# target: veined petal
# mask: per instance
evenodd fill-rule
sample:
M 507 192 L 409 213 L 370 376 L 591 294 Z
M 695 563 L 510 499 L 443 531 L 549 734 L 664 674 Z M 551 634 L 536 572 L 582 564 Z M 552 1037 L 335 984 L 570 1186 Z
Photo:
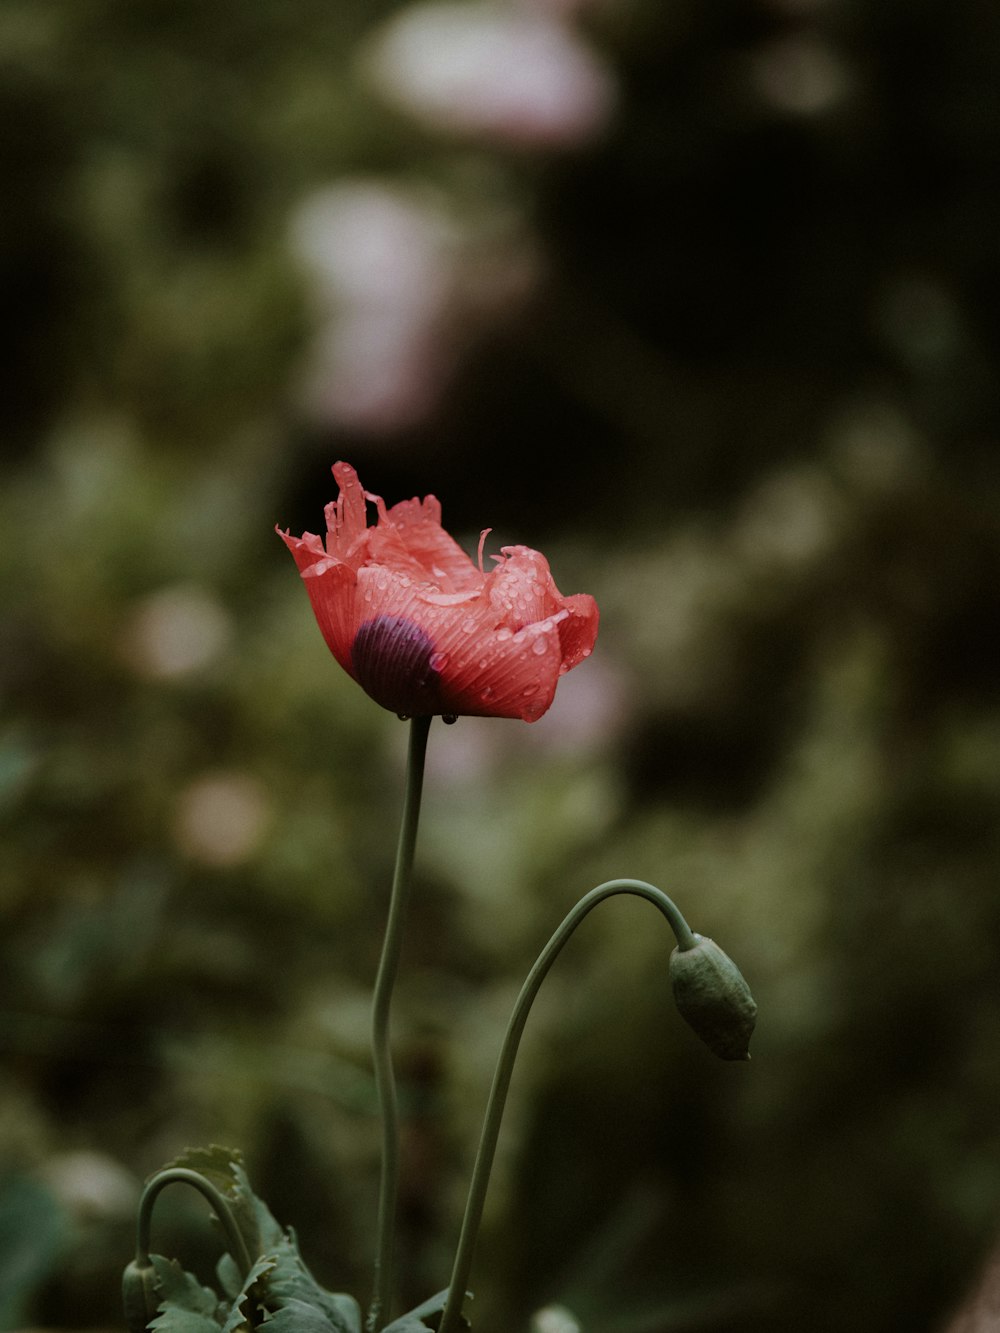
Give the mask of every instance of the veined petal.
M 439 592 L 435 590 L 428 584 L 420 584 L 417 590 L 417 597 L 429 606 L 446 607 L 460 606 L 482 600 L 482 589 L 477 589 L 461 592 Z
M 491 631 L 472 641 L 463 641 L 442 669 L 444 699 L 449 710 L 459 715 L 499 716 L 534 721 L 541 717 L 551 705 L 562 667 L 562 655 L 557 622 L 555 617 L 515 632 L 504 626 Z
M 440 506 L 435 497 L 429 496 L 423 501 L 416 499 L 400 502 L 389 511 L 371 537 L 373 558 L 388 564 L 393 558 L 410 562 L 424 579 L 435 584 L 441 591 L 456 592 L 476 589 L 482 585 L 482 576 L 469 556 L 440 524 Z
M 355 470 L 351 465 L 340 461 L 333 466 L 333 473 L 340 489 L 338 500 L 326 506 L 325 515 L 328 529 L 327 550 L 329 554 L 357 565 L 360 557 L 359 547 L 367 541 L 367 525 L 365 493 Z
M 563 659 L 562 672 L 565 673 L 577 665 L 591 654 L 596 640 L 599 624 L 599 611 L 595 599 L 588 594 L 575 594 L 562 599 L 567 616 L 560 624 L 559 631 Z
M 486 576 L 487 593 L 499 619 L 515 632 L 526 625 L 542 620 L 558 608 L 562 600 L 551 577 L 548 563 L 542 554 L 525 546 L 503 547 L 497 566 Z
M 314 564 L 328 557 L 321 539 L 317 534 L 306 533 L 300 538 L 292 537 L 288 531 L 275 528 L 291 551 L 302 574 Z
M 358 572 L 354 614 L 357 623 L 379 616 L 405 616 L 414 620 L 420 620 L 414 609 L 420 599 L 421 585 L 411 574 L 408 568 L 369 562 Z
M 354 604 L 357 575 L 348 564 L 329 557 L 303 570 L 302 575 L 318 625 L 328 646 L 341 666 L 350 673 L 351 647 L 357 627 Z

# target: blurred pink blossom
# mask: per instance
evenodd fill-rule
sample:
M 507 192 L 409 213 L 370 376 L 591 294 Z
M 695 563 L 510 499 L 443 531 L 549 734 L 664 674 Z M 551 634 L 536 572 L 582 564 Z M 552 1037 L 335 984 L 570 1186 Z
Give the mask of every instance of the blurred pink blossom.
M 120 648 L 125 659 L 136 672 L 152 680 L 168 680 L 180 678 L 204 668 L 218 659 L 229 643 L 233 630 L 230 615 L 207 588 L 191 584 L 173 584 L 150 594 L 135 606 L 121 634 Z
M 510 146 L 529 148 L 570 148 L 589 142 L 607 123 L 615 102 L 615 82 L 605 63 L 560 16 L 556 5 L 513 6 L 483 0 L 473 3 L 433 0 L 407 8 L 382 28 L 368 57 L 369 76 L 385 99 L 434 129 L 481 137 Z
M 482 237 L 457 223 L 434 197 L 373 180 L 352 180 L 335 185 L 307 199 L 292 222 L 292 246 L 310 278 L 318 327 L 304 378 L 303 394 L 308 412 L 319 419 L 376 433 L 391 432 L 418 423 L 436 406 L 461 353 L 483 322 L 521 304 L 535 284 L 537 264 L 531 245 L 524 236 L 502 231 Z
M 293 247 L 311 275 L 320 324 L 306 376 L 305 397 L 313 415 L 355 427 L 391 430 L 420 419 L 435 399 L 445 372 L 438 335 L 448 302 L 451 281 L 448 232 L 441 217 L 387 186 L 362 181 L 333 187 L 308 199 L 293 223 Z
M 488 782 L 514 756 L 527 753 L 553 760 L 567 758 L 587 764 L 617 743 L 631 719 L 634 691 L 625 671 L 602 651 L 588 661 L 587 672 L 571 672 L 560 681 L 558 705 L 547 714 L 543 725 L 536 728 L 496 728 L 489 719 L 463 717 L 448 735 L 447 746 L 430 746 L 427 760 L 427 780 L 440 789 L 455 790 Z M 402 765 L 406 744 L 400 744 L 399 757 Z
M 179 795 L 173 826 L 175 840 L 184 853 L 195 860 L 216 868 L 227 868 L 241 864 L 250 859 L 257 850 L 271 818 L 271 805 L 264 787 L 250 775 L 234 771 L 219 771 L 206 774 L 192 781 Z

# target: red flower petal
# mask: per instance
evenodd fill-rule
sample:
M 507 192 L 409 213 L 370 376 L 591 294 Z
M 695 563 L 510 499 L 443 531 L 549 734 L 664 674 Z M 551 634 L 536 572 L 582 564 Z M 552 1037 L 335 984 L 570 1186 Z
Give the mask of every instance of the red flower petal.
M 482 585 L 482 575 L 467 554 L 441 526 L 441 507 L 435 496 L 428 496 L 422 501 L 415 499 L 398 503 L 389 510 L 384 522 L 380 513 L 379 528 L 372 534 L 372 557 L 387 563 L 393 563 L 387 557 L 390 549 L 414 564 L 423 577 L 445 591 L 472 590 Z
M 326 555 L 321 539 L 314 534 L 307 533 L 301 538 L 291 537 L 289 533 L 277 529 L 292 553 L 302 574 L 314 564 L 325 559 Z
M 537 719 L 550 707 L 559 677 L 590 654 L 599 628 L 597 605 L 589 595 L 561 596 L 553 580 L 546 559 L 524 545 L 504 548 L 495 568 L 485 575 L 440 525 L 440 507 L 434 496 L 404 501 L 387 510 L 379 497 L 366 496 L 352 467 L 339 462 L 333 470 L 342 490 L 337 501 L 327 506 L 327 545 L 311 533 L 299 538 L 281 533 L 300 567 L 321 632 L 338 661 L 383 707 L 410 714 L 445 713 Z M 379 515 L 375 527 L 367 527 L 366 498 L 374 501 Z
M 357 622 L 353 610 L 353 593 L 358 577 L 350 565 L 328 558 L 301 571 L 319 627 L 328 645 L 342 667 L 350 672 L 351 648 L 357 628 Z
M 338 499 L 326 506 L 325 515 L 328 530 L 327 541 L 327 550 L 329 554 L 357 566 L 360 562 L 361 555 L 360 550 L 367 541 L 366 497 L 356 472 L 349 464 L 338 462 L 332 469 L 340 489 Z

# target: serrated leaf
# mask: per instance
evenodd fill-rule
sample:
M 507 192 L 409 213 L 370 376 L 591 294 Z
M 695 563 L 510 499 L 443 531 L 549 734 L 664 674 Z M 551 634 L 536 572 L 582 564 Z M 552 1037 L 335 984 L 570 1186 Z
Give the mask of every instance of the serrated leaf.
M 202 1286 L 195 1277 L 177 1263 L 158 1255 L 151 1255 L 150 1260 L 155 1272 L 157 1289 L 160 1296 L 159 1312 L 148 1327 L 156 1333 L 220 1333 L 219 1302 L 215 1292 Z
M 383 1333 L 427 1333 L 427 1331 L 436 1329 L 438 1316 L 443 1312 L 450 1289 L 446 1289 L 430 1298 L 384 1328 Z M 461 1315 L 458 1326 L 463 1329 L 470 1329 L 470 1324 Z
M 205 1176 L 228 1197 L 234 1188 L 233 1166 L 242 1166 L 243 1159 L 240 1151 L 215 1144 L 205 1147 L 187 1148 L 177 1158 L 167 1164 L 167 1167 L 179 1167 L 197 1171 Z
M 254 1215 L 257 1239 L 256 1247 L 248 1247 L 253 1256 L 274 1251 L 285 1238 L 285 1231 L 274 1218 L 265 1202 L 254 1193 L 242 1164 L 239 1160 L 233 1162 L 232 1173 L 241 1197 L 248 1199 Z
M 187 1149 L 169 1165 L 196 1171 L 205 1177 L 225 1198 L 229 1204 L 237 1227 L 244 1240 L 251 1258 L 255 1258 L 271 1247 L 272 1240 L 262 1236 L 261 1209 L 280 1236 L 280 1229 L 254 1195 L 242 1165 L 242 1156 L 239 1151 L 215 1145 L 204 1148 Z
M 349 1295 L 329 1292 L 318 1284 L 306 1266 L 299 1252 L 294 1233 L 289 1232 L 272 1254 L 275 1261 L 273 1270 L 264 1283 L 267 1303 L 274 1306 L 274 1317 L 287 1309 L 304 1307 L 316 1313 L 322 1321 L 316 1328 L 328 1333 L 361 1333 L 361 1312 L 358 1303 Z
M 246 1301 L 257 1295 L 253 1289 L 260 1280 L 273 1269 L 275 1262 L 273 1256 L 263 1256 L 256 1261 L 234 1297 L 232 1305 L 223 1325 L 223 1333 L 237 1333 L 241 1330 L 251 1330 L 254 1326 L 254 1322 L 244 1308 Z
M 269 1333 L 331 1333 L 331 1329 L 341 1329 L 343 1325 L 331 1323 L 324 1312 L 314 1304 L 301 1299 L 290 1299 L 277 1310 L 266 1317 L 263 1327 Z

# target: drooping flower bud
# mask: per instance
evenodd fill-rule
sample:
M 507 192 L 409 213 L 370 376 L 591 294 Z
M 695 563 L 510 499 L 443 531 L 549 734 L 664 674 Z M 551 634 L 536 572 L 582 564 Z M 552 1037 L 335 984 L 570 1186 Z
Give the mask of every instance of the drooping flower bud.
M 123 1275 L 123 1301 L 126 1324 L 130 1333 L 144 1333 L 150 1321 L 156 1316 L 161 1298 L 156 1288 L 156 1277 L 154 1268 L 147 1263 L 143 1265 L 134 1259 L 126 1268 Z
M 676 947 L 671 954 L 669 969 L 675 1002 L 683 1018 L 714 1054 L 725 1060 L 749 1060 L 749 1040 L 755 1025 L 757 1007 L 746 982 L 736 965 L 711 939 L 695 934 L 696 945 L 685 950 Z

